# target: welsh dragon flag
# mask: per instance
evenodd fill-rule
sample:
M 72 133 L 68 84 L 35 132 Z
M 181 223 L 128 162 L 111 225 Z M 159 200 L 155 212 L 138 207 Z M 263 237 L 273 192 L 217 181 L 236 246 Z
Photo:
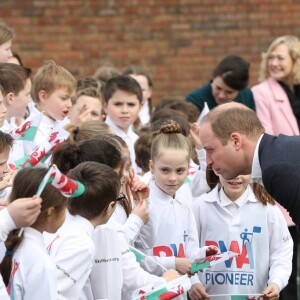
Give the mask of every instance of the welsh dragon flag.
M 51 146 L 51 149 L 48 150 L 45 156 L 41 161 L 44 162 L 48 159 L 56 148 L 69 137 L 70 133 L 61 127 L 61 125 L 54 127 L 53 129 L 50 133 L 49 137 L 48 142 Z
M 56 165 L 52 165 L 49 170 L 43 179 L 39 187 L 37 192 L 37 196 L 40 196 L 44 188 L 49 181 L 50 183 L 62 193 L 62 195 L 68 198 L 72 198 L 77 197 L 83 194 L 85 190 L 85 188 L 83 184 L 78 181 L 72 179 L 60 172 Z
M 190 289 L 191 285 L 191 283 L 187 275 L 185 275 L 176 279 L 165 284 L 162 284 L 154 288 L 151 286 L 147 286 L 143 288 L 137 290 L 132 293 L 131 300 L 168 300 L 173 299 L 185 293 Z
M 67 131 L 60 127 L 52 130 L 50 134 L 48 139 L 42 144 L 35 147 L 33 151 L 29 154 L 23 157 L 12 162 L 13 156 L 10 156 L 8 164 L 11 169 L 22 169 L 26 167 L 33 167 L 39 163 L 39 162 L 44 163 L 49 157 L 56 148 L 60 144 L 68 138 L 69 134 Z
M 34 117 L 26 119 L 21 125 L 9 133 L 16 140 L 33 141 L 35 137 L 37 131 L 43 117 L 43 113 L 34 116 Z
M 16 165 L 14 168 L 14 161 L 21 159 L 25 156 L 31 153 L 35 147 L 34 144 L 34 139 L 43 117 L 43 114 L 39 114 L 27 119 L 17 128 L 11 131 L 10 134 L 14 140 L 13 145 L 11 151 L 9 155 L 9 159 L 8 164 L 11 169 L 16 169 Z
M 229 252 L 224 252 L 219 254 L 208 256 L 204 258 L 195 260 L 192 264 L 191 269 L 191 273 L 195 273 L 199 271 L 209 267 L 225 261 L 229 259 L 239 255 L 239 254 L 234 252 L 228 251 Z

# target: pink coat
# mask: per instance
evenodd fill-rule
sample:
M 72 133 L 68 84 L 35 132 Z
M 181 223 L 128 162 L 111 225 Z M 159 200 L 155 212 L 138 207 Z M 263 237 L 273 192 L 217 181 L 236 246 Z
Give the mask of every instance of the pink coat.
M 270 77 L 268 79 L 257 85 L 251 88 L 253 95 L 256 107 L 256 111 L 257 115 L 265 129 L 265 132 L 274 135 L 278 135 L 281 133 L 287 135 L 299 135 L 299 130 L 297 122 L 292 110 L 289 100 L 285 92 L 278 82 Z M 286 220 L 288 226 L 294 225 L 291 219 L 287 210 L 278 204 L 278 205 L 284 216 Z
M 255 102 L 257 115 L 265 129 L 266 133 L 277 135 L 281 133 L 287 135 L 300 135 L 299 130 L 297 122 L 292 110 L 289 100 L 285 92 L 277 81 L 270 77 L 270 78 L 255 86 L 251 88 Z

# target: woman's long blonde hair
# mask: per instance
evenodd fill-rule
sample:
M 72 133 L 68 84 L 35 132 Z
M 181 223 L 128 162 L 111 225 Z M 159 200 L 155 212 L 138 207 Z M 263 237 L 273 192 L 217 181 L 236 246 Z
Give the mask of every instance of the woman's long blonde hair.
M 293 67 L 292 72 L 289 77 L 287 83 L 289 87 L 293 90 L 293 85 L 300 84 L 300 41 L 296 36 L 288 35 L 286 36 L 282 36 L 275 39 L 270 45 L 266 53 L 262 53 L 262 59 L 260 67 L 259 75 L 258 79 L 260 83 L 269 77 L 268 64 L 268 60 L 271 53 L 275 48 L 281 44 L 285 44 L 288 48 L 290 57 L 292 58 L 293 63 Z

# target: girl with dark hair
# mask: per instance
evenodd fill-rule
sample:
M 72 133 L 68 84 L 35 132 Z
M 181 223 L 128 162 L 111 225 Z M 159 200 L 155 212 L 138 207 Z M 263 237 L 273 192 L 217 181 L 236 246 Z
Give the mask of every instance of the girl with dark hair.
M 20 236 L 20 229 L 16 229 L 10 232 L 5 243 L 6 248 L 6 252 L 0 266 L 2 276 L 8 292 L 12 299 L 39 299 L 43 294 L 43 299 L 47 299 L 52 300 L 57 298 L 56 268 L 45 247 L 42 233 L 46 231 L 51 233 L 55 233 L 65 220 L 65 208 L 67 203 L 66 198 L 48 182 L 41 195 L 42 201 L 41 213 L 36 220 L 30 227 L 26 227 Z M 15 178 L 10 196 L 10 203 L 21 197 L 30 197 L 36 194 L 42 178 L 46 175 L 47 169 L 38 168 L 32 169 L 26 168 L 17 173 Z

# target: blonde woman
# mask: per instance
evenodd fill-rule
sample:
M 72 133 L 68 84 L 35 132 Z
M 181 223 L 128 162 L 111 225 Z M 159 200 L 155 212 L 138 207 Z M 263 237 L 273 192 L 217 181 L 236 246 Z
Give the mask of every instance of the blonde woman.
M 3 23 L 0 23 L 0 63 L 6 63 L 13 55 L 11 49 L 12 40 L 14 36 L 14 34 L 11 28 L 10 28 Z
M 275 39 L 269 47 L 266 53 L 263 53 L 259 78 L 261 83 L 251 88 L 253 93 L 256 106 L 256 112 L 265 129 L 266 133 L 277 135 L 281 133 L 288 135 L 299 135 L 300 113 L 300 43 L 297 37 L 293 36 L 283 36 Z
M 268 48 L 267 52 L 262 54 L 262 59 L 259 77 L 260 84 L 252 87 L 256 108 L 257 115 L 265 129 L 266 133 L 274 135 L 284 134 L 287 135 L 299 135 L 300 121 L 300 42 L 298 38 L 294 36 L 282 36 L 275 39 Z M 293 267 L 292 273 L 287 287 L 281 292 L 280 299 L 297 300 L 297 258 L 299 238 L 298 232 L 287 211 L 283 207 L 279 206 L 284 215 L 292 237 L 294 242 Z

